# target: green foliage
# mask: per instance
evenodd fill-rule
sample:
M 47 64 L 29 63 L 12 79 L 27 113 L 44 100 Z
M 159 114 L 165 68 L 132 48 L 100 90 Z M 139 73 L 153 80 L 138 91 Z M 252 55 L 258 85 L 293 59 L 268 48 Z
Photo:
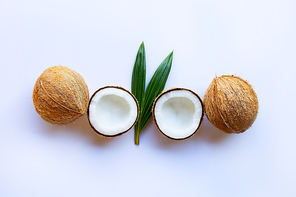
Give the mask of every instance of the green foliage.
M 164 89 L 168 76 L 170 72 L 173 58 L 173 51 L 168 55 L 159 66 L 152 77 L 145 92 L 146 70 L 146 59 L 145 52 L 144 43 L 142 43 L 139 48 L 133 70 L 132 79 L 132 92 L 139 102 L 140 110 L 139 118 L 134 128 L 135 132 L 135 144 L 139 145 L 139 138 L 140 134 L 151 117 L 152 115 L 152 106 L 155 99 Z

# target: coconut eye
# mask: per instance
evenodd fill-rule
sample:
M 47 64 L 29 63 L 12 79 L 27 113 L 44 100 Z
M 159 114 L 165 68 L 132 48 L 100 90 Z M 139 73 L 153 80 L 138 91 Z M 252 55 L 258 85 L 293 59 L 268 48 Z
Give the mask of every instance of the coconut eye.
M 88 119 L 91 126 L 96 132 L 104 136 L 111 137 L 117 136 L 122 134 L 126 132 L 132 128 L 136 121 L 138 117 L 139 109 L 137 101 L 133 95 L 128 91 L 121 87 L 113 86 L 106 86 L 96 91 L 91 98 L 88 110 Z
M 154 103 L 153 108 L 153 115 L 154 121 L 158 129 L 166 136 L 173 139 L 185 139 L 193 135 L 197 131 L 201 124 L 203 117 L 203 107 L 202 102 L 199 96 L 191 90 L 182 88 L 175 88 L 164 92 L 157 97 Z

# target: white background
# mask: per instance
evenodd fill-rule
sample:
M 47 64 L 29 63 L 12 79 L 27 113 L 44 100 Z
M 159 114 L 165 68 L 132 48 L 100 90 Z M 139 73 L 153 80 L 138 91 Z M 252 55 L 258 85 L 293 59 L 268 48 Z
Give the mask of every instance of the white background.
M 296 62 L 296 2 L 292 0 L 259 0 L 216 0 L 156 0 L 144 1 L 136 0 L 32 1 L 0 0 L 0 88 L 1 92 L 0 113 L 0 197 L 40 197 L 147 196 L 216 196 L 236 196 L 245 197 L 279 196 L 292 197 L 296 196 L 295 182 L 296 176 L 295 88 Z M 190 88 L 202 97 L 213 78 L 225 74 L 235 74 L 249 81 L 253 86 L 258 95 L 260 107 L 257 119 L 251 128 L 242 134 L 234 135 L 225 134 L 213 126 L 206 118 L 198 133 L 191 138 L 183 141 L 173 141 L 162 136 L 151 121 L 142 133 L 139 147 L 134 144 L 133 129 L 120 137 L 109 139 L 97 135 L 90 127 L 85 116 L 66 126 L 55 126 L 43 121 L 35 111 L 32 102 L 32 92 L 35 81 L 46 68 L 57 65 L 64 65 L 76 70 L 83 76 L 88 85 L 91 94 L 97 89 L 106 85 L 120 85 L 130 90 L 132 69 L 138 48 L 143 40 L 145 44 L 147 59 L 147 82 L 164 58 L 174 49 L 174 56 L 172 69 L 165 88 L 180 87 Z

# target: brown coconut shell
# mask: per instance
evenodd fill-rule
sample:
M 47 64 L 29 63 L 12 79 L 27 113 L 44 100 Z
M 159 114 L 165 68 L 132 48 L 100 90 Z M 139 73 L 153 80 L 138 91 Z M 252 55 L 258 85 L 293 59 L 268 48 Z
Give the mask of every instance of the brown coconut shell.
M 200 127 L 203 122 L 204 114 L 204 107 L 203 102 L 199 95 L 190 89 L 185 88 L 175 87 L 176 88 L 171 88 L 162 92 L 162 93 L 157 96 L 153 103 L 152 109 L 152 113 L 153 121 L 155 125 L 162 135 L 172 140 L 179 141 L 184 140 L 190 138 L 195 135 L 198 131 Z M 201 116 L 199 124 L 194 132 L 190 135 L 186 137 L 182 138 L 174 138 L 164 133 L 160 128 L 157 122 L 157 120 L 155 114 L 155 110 L 156 104 L 161 97 L 168 93 L 172 92 L 173 91 L 187 91 L 191 93 L 198 98 L 201 104 L 202 108 L 202 116 Z
M 45 70 L 36 81 L 33 91 L 33 103 L 35 108 L 40 117 L 51 124 L 64 125 L 74 121 L 81 116 L 84 115 L 87 109 L 89 100 L 89 91 L 87 85 L 84 80 L 82 76 L 77 72 L 67 67 L 61 66 L 54 66 Z
M 203 102 L 205 107 L 205 112 L 208 119 L 214 126 L 223 131 L 227 133 L 241 133 L 247 130 L 252 125 L 256 118 L 258 113 L 259 105 L 257 96 L 251 85 L 246 81 L 239 77 L 231 75 L 225 75 L 218 77 L 214 78 L 207 90 L 204 96 Z
M 139 110 L 139 105 L 138 101 L 132 93 L 126 89 L 120 86 L 104 86 L 95 91 L 91 97 L 88 106 L 87 111 L 87 115 L 88 121 L 92 129 L 98 134 L 104 137 L 111 138 L 117 137 L 125 133 L 133 128 L 137 121 L 139 117 L 139 113 L 140 109 Z M 107 135 L 97 130 L 93 125 L 90 120 L 89 110 L 92 100 L 97 93 L 102 90 L 109 88 L 116 88 L 122 90 L 126 92 L 132 97 L 135 102 L 137 106 L 137 116 L 134 122 L 128 129 L 121 132 L 117 134 L 113 135 Z

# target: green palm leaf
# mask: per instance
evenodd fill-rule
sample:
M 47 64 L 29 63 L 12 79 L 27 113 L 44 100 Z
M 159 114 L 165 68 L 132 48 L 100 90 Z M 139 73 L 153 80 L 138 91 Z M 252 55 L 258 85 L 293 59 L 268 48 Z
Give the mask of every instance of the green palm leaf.
M 139 145 L 139 138 L 140 134 L 149 120 L 152 114 L 151 107 L 152 109 L 153 102 L 158 95 L 162 92 L 165 86 L 168 76 L 170 72 L 173 58 L 173 52 L 171 52 L 159 66 L 152 77 L 145 92 L 146 69 L 145 54 L 144 44 L 142 43 L 139 49 L 134 66 L 133 70 L 132 81 L 132 92 L 138 100 L 140 108 L 140 113 L 139 118 L 134 128 L 135 132 L 135 144 Z
M 136 98 L 138 101 L 139 106 L 140 110 L 139 113 L 142 114 L 142 110 L 143 108 L 142 104 L 144 100 L 145 89 L 146 77 L 146 59 L 144 43 L 142 41 L 142 44 L 140 46 L 137 54 L 135 63 L 133 69 L 132 78 L 131 89 L 132 93 Z M 138 135 L 136 134 L 139 129 L 139 123 L 137 122 L 134 127 L 135 132 L 135 136 Z
M 146 60 L 144 43 L 142 41 L 142 43 L 139 48 L 133 70 L 132 77 L 132 83 L 131 90 L 133 94 L 137 99 L 141 110 L 141 108 L 143 101 L 145 91 L 146 73 Z

